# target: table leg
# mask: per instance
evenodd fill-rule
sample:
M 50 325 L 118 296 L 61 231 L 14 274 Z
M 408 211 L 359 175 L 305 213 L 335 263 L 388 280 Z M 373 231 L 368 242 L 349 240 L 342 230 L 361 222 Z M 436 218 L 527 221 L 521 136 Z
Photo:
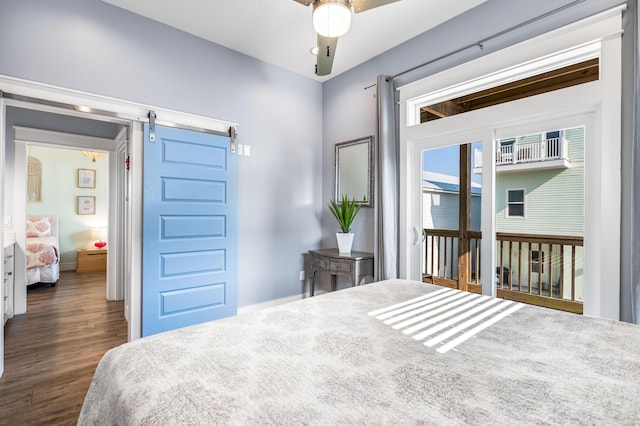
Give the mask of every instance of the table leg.
M 361 275 L 359 262 L 354 262 L 352 275 L 351 280 L 352 278 L 352 286 L 358 286 L 360 283 Z
M 331 291 L 335 291 L 337 286 L 337 276 L 332 274 L 331 277 Z
M 311 272 L 310 293 L 310 297 L 312 297 L 314 296 L 315 286 L 315 282 L 317 269 L 313 268 L 312 268 Z

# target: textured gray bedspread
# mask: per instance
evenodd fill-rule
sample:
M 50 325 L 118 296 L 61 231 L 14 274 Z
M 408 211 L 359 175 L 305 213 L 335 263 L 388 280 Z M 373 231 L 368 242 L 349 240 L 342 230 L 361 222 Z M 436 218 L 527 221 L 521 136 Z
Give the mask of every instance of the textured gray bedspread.
M 109 351 L 100 362 L 82 408 L 78 424 L 158 425 L 265 424 L 303 425 L 368 424 L 492 424 L 640 424 L 640 326 L 584 317 L 526 305 L 443 354 L 423 343 L 430 338 L 417 340 L 368 313 L 442 288 L 410 281 L 391 280 L 343 290 L 251 313 L 156 335 L 129 343 Z

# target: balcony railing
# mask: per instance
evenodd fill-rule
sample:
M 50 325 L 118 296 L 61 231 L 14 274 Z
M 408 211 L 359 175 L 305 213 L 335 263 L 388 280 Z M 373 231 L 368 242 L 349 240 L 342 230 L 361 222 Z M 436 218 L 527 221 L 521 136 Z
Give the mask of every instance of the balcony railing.
M 496 233 L 497 266 L 495 276 L 498 297 L 582 314 L 583 274 L 583 237 Z M 480 232 L 468 232 L 469 252 L 466 261 L 460 262 L 458 250 L 460 243 L 458 230 L 441 230 L 425 229 L 423 276 L 423 281 L 454 288 L 463 288 L 458 281 L 458 265 L 469 268 L 468 282 L 462 284 L 470 291 L 481 292 L 481 269 Z
M 458 272 L 458 250 L 459 234 L 457 230 L 441 230 L 425 229 L 424 234 L 426 237 L 423 246 L 423 253 L 425 253 L 425 260 L 423 270 L 423 277 L 428 276 L 431 282 L 453 288 L 457 288 Z M 471 268 L 470 266 L 469 284 L 480 285 L 480 250 L 481 232 L 467 232 L 470 239 Z
M 568 158 L 567 153 L 567 143 L 563 144 L 561 138 L 543 139 L 538 142 L 516 142 L 498 146 L 496 152 L 496 166 L 501 166 L 557 160 L 565 160 Z M 474 168 L 478 169 L 482 168 L 482 150 L 476 149 L 474 155 Z
M 550 139 L 544 139 L 539 142 L 515 142 L 512 144 L 499 146 L 496 153 L 496 165 L 516 164 L 521 163 L 559 159 L 562 158 L 561 143 L 559 138 L 554 138 Z

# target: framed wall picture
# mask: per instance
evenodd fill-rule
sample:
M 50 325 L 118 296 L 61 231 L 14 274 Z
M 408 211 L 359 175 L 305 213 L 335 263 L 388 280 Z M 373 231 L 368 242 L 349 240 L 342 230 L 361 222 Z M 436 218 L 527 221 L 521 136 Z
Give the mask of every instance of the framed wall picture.
M 96 188 L 96 170 L 92 169 L 78 169 L 77 187 L 82 188 Z
M 79 215 L 95 215 L 95 196 L 77 196 L 77 210 Z

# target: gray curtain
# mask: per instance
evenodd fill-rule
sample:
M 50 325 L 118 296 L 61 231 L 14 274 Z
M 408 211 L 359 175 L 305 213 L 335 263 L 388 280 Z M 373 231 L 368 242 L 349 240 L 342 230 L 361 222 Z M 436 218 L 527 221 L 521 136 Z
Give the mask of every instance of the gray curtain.
M 622 155 L 621 256 L 620 320 L 640 324 L 640 119 L 638 115 L 640 111 L 640 76 L 639 55 L 640 43 L 638 25 L 640 20 L 637 0 L 631 0 L 627 4 L 628 8 L 624 16 L 624 28 L 622 60 L 623 72 L 622 105 Z
M 631 238 L 631 279 L 626 289 L 622 288 L 620 292 L 621 298 L 621 319 L 640 324 L 640 121 L 637 116 L 640 111 L 640 74 L 639 59 L 640 41 L 638 31 L 638 21 L 640 21 L 637 0 L 628 1 L 628 8 L 625 18 L 629 21 L 625 22 L 625 33 L 628 37 L 631 62 L 628 66 L 629 70 L 630 82 L 634 87 L 629 92 L 633 94 L 631 109 L 631 114 L 626 114 L 623 120 L 628 117 L 629 123 L 623 122 L 623 126 L 631 129 L 629 141 L 631 145 L 631 180 L 630 184 L 631 206 L 630 220 L 631 230 L 630 234 Z M 623 57 L 627 55 L 627 51 L 623 51 Z M 626 233 L 623 228 L 622 235 Z M 623 181 L 625 175 L 623 169 Z M 622 87 L 624 93 L 626 88 Z M 623 192 L 622 197 L 626 197 Z
M 388 82 L 385 76 L 377 76 L 377 116 L 376 159 L 375 234 L 375 248 L 374 246 L 376 280 L 392 279 L 398 277 L 398 149 L 396 133 L 396 124 L 395 91 L 393 82 Z

